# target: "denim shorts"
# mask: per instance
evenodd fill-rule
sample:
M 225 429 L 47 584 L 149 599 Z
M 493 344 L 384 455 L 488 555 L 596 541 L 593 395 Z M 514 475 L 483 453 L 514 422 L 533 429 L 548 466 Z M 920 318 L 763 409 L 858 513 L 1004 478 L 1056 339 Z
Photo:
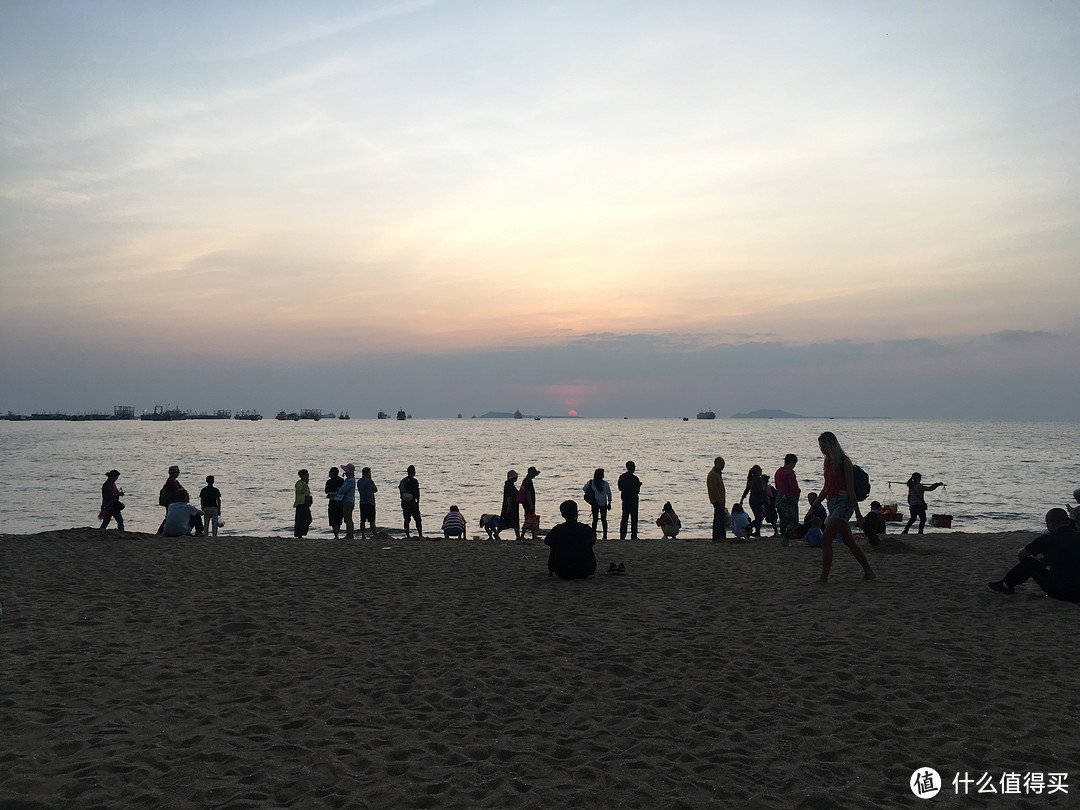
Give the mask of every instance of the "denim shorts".
M 854 507 L 850 502 L 846 493 L 842 493 L 834 498 L 827 499 L 828 519 L 836 518 L 844 522 L 848 522 L 854 513 Z

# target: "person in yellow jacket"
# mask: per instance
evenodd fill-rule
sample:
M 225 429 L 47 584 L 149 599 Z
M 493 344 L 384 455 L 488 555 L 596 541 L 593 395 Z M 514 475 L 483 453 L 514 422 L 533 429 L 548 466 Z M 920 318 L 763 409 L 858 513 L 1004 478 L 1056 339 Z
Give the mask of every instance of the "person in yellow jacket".
M 727 519 L 726 504 L 726 492 L 722 474 L 725 464 L 724 458 L 717 456 L 714 461 L 714 467 L 708 472 L 707 481 L 708 497 L 713 506 L 712 541 L 717 542 L 726 538 L 726 523 Z
M 294 536 L 298 538 L 305 537 L 312 521 L 311 509 L 312 501 L 309 485 L 309 475 L 308 470 L 302 469 L 297 472 L 298 480 L 295 485 L 294 508 L 295 512 L 294 527 Z

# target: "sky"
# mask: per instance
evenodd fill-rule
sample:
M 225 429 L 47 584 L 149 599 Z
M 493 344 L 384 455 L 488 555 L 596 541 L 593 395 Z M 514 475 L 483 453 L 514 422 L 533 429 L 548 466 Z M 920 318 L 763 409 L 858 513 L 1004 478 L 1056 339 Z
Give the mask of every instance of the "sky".
M 1080 4 L 1056 2 L 734 2 L 419 0 L 356 2 L 9 2 L 0 4 L 0 411 L 89 411 L 169 403 L 187 409 L 348 410 L 354 418 L 405 407 L 416 418 L 522 409 L 526 414 L 655 417 L 781 409 L 805 415 L 1054 420 L 1080 418 Z

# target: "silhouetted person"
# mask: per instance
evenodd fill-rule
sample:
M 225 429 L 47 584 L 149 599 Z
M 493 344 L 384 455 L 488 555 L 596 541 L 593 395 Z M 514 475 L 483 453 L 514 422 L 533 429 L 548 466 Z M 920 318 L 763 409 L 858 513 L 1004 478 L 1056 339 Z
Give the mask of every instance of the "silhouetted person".
M 415 475 L 415 468 L 412 464 L 407 467 L 407 475 L 399 483 L 399 490 L 403 515 L 403 524 L 406 538 L 410 537 L 410 520 L 414 521 L 418 538 L 422 538 L 422 522 L 419 503 L 420 499 L 420 487 Z
M 1001 580 L 988 583 L 990 590 L 1005 594 L 1013 594 L 1015 587 L 1032 578 L 1049 597 L 1062 601 L 1080 603 L 1080 534 L 1071 526 L 1069 517 L 1065 509 L 1055 508 L 1047 512 L 1045 519 L 1048 532 L 1038 537 L 1018 551 L 1019 562 Z
M 629 522 L 631 539 L 638 540 L 638 524 L 640 480 L 635 474 L 636 466 L 633 461 L 626 461 L 626 471 L 618 479 L 617 486 L 621 496 L 620 540 L 626 540 L 628 524 Z
M 119 499 L 125 493 L 117 486 L 116 482 L 121 474 L 115 469 L 107 472 L 107 479 L 102 486 L 102 503 L 98 518 L 102 521 L 100 529 L 106 529 L 111 519 L 115 519 L 118 531 L 124 531 L 124 524 L 122 513 L 124 506 Z
M 584 485 L 585 499 L 590 505 L 592 510 L 592 527 L 595 533 L 598 519 L 602 525 L 602 539 L 607 540 L 608 525 L 607 520 L 607 514 L 611 507 L 612 495 L 610 487 L 604 477 L 605 472 L 603 468 L 596 468 L 593 479 Z
M 207 535 L 218 536 L 219 520 L 221 512 L 221 493 L 214 485 L 215 477 L 210 475 L 205 478 L 207 485 L 200 490 L 200 506 L 205 518 L 205 527 Z
M 300 538 L 305 537 L 312 521 L 311 509 L 312 499 L 309 487 L 309 475 L 308 470 L 302 469 L 297 472 L 298 479 L 294 487 L 294 536 Z
M 912 474 L 906 483 L 908 490 L 908 504 L 911 511 L 910 519 L 901 533 L 906 535 L 915 520 L 919 520 L 918 534 L 922 534 L 927 520 L 926 515 L 926 504 L 924 496 L 925 492 L 934 490 L 945 485 L 941 481 L 929 486 L 921 485 L 921 474 L 917 472 Z
M 560 506 L 560 512 L 566 522 L 554 526 L 545 538 L 545 544 L 550 547 L 548 562 L 549 576 L 553 574 L 563 579 L 581 579 L 594 575 L 596 568 L 596 560 L 593 550 L 596 540 L 595 530 L 584 524 L 578 522 L 578 504 L 572 500 L 566 500 Z
M 339 467 L 330 467 L 328 479 L 323 487 L 327 500 L 327 513 L 329 525 L 333 532 L 335 539 L 339 539 L 341 526 L 343 521 L 343 502 L 335 497 L 344 480 L 339 474 Z
M 709 499 L 713 507 L 712 538 L 714 543 L 726 538 L 727 521 L 726 500 L 726 490 L 722 475 L 725 465 L 724 459 L 719 456 L 714 459 L 714 466 L 710 470 L 707 476 L 707 489 Z

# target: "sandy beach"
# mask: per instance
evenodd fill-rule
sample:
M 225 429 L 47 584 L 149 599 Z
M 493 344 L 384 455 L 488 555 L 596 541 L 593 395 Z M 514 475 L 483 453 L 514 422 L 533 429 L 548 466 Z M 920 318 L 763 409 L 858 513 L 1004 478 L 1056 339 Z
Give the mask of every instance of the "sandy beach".
M 144 534 L 72 530 L 0 538 L 0 684 L 0 808 L 521 808 L 576 807 L 679 808 L 849 808 L 921 806 L 908 785 L 915 769 L 934 767 L 947 783 L 933 803 L 983 807 L 1076 807 L 1080 798 L 1080 700 L 1074 687 L 1080 666 L 1080 606 L 1051 601 L 1031 582 L 1012 598 L 992 594 L 984 583 L 1004 573 L 1031 534 L 948 534 L 888 540 L 868 555 L 880 579 L 865 584 L 851 555 L 838 547 L 830 586 L 815 586 L 821 552 L 768 540 L 746 545 L 714 544 L 703 539 L 597 543 L 600 567 L 624 561 L 629 574 L 566 583 L 546 576 L 546 548 L 539 542 L 198 538 L 167 540 Z M 1003 795 L 956 796 L 951 780 L 957 772 L 1000 779 L 1005 773 L 1067 773 L 1068 793 Z

